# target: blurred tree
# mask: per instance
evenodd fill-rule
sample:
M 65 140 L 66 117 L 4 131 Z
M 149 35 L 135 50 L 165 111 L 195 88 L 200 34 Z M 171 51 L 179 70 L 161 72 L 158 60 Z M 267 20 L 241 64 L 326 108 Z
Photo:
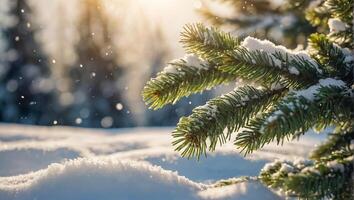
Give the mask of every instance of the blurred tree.
M 3 37 L 3 42 L 2 47 L 4 52 L 1 59 L 2 63 L 0 77 L 0 121 L 33 124 L 47 125 L 52 123 L 55 117 L 51 103 L 54 96 L 53 89 L 53 84 L 50 79 L 50 71 L 46 58 L 43 54 L 40 47 L 34 37 L 36 29 L 35 25 L 30 21 L 31 13 L 31 9 L 28 5 L 27 1 L 23 0 L 17 0 L 9 1 L 3 0 L 0 9 L 2 21 L 0 31 Z
M 117 53 L 111 35 L 113 35 L 108 28 L 108 17 L 103 6 L 99 0 L 83 0 L 81 14 L 78 27 L 79 36 L 79 40 L 76 46 L 77 56 L 77 60 L 70 71 L 70 75 L 72 82 L 72 91 L 74 98 L 73 104 L 67 108 L 69 114 L 63 123 L 69 125 L 75 125 L 87 127 L 102 127 L 106 128 L 113 127 L 124 127 L 133 125 L 133 121 L 123 97 L 123 93 L 124 89 L 119 81 L 125 70 L 117 62 Z
M 316 31 L 316 27 L 311 26 L 310 22 L 306 21 L 306 17 L 303 13 L 303 9 L 312 10 L 316 8 L 317 4 L 321 3 L 320 1 L 310 0 L 285 0 L 281 1 L 273 0 L 253 0 L 249 1 L 231 0 L 214 0 L 210 1 L 204 1 L 203 6 L 199 10 L 202 16 L 206 18 L 211 23 L 216 26 L 232 29 L 234 34 L 241 38 L 252 35 L 261 39 L 267 39 L 284 45 L 291 48 L 295 48 L 298 45 L 306 45 L 306 38 L 312 33 Z M 224 15 L 219 12 L 215 11 L 213 4 L 207 4 L 215 1 L 221 5 L 226 5 L 228 10 L 231 10 L 231 15 Z

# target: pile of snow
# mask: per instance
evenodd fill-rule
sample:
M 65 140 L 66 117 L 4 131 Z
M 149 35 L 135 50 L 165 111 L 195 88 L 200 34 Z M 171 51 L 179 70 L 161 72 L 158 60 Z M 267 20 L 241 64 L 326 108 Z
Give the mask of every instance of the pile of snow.
M 25 200 L 30 199 L 50 199 L 54 200 L 73 199 L 95 200 L 100 199 L 108 200 L 127 199 L 198 199 L 196 195 L 196 191 L 201 190 L 204 186 L 193 182 L 184 177 L 179 176 L 173 172 L 164 170 L 159 167 L 140 162 L 128 161 L 120 161 L 112 159 L 78 159 L 66 162 L 63 164 L 52 164 L 47 169 L 39 171 L 34 174 L 25 175 L 8 178 L 1 178 L 0 193 L 1 199 Z
M 338 33 L 346 30 L 347 25 L 339 19 L 335 18 L 330 18 L 328 21 L 328 25 L 330 29 L 330 32 L 333 33 Z
M 300 73 L 296 67 L 294 66 L 285 66 L 283 65 L 281 60 L 278 59 L 275 55 L 275 54 L 279 54 L 284 58 L 288 58 L 290 63 L 293 60 L 306 60 L 319 72 L 317 73 L 322 73 L 322 72 L 318 67 L 318 63 L 313 59 L 311 57 L 306 51 L 300 51 L 290 50 L 285 47 L 280 45 L 276 45 L 270 41 L 268 40 L 260 40 L 256 38 L 248 36 L 244 40 L 241 44 L 246 49 L 251 52 L 259 51 L 263 52 L 268 53 L 274 62 L 275 66 L 280 67 L 278 68 L 288 67 L 287 69 L 290 73 L 295 75 L 299 75 Z
M 289 158 L 289 154 L 295 157 L 305 157 L 308 152 L 319 139 L 314 137 L 308 137 L 299 141 L 287 143 L 284 147 L 280 148 L 272 144 L 246 158 L 237 153 L 232 143 L 228 144 L 199 161 L 182 158 L 174 151 L 171 145 L 171 128 L 140 128 L 115 130 L 85 129 L 58 127 L 38 127 L 0 124 L 0 200 L 23 200 L 27 199 L 46 200 L 62 200 L 131 199 L 230 199 L 256 200 L 261 198 L 267 200 L 279 199 L 279 196 L 258 182 L 251 181 L 223 187 L 213 187 L 216 180 L 257 175 L 267 162 L 280 158 Z
M 307 99 L 308 100 L 313 101 L 321 88 L 324 87 L 331 87 L 329 86 L 338 87 L 345 87 L 345 83 L 341 80 L 337 80 L 332 78 L 328 78 L 324 79 L 320 79 L 318 84 L 312 86 L 306 89 L 297 91 L 294 92 L 295 96 L 301 96 Z
M 188 67 L 194 68 L 198 70 L 207 70 L 208 68 L 208 64 L 207 62 L 196 55 L 194 54 L 186 54 L 183 58 L 174 60 L 166 67 L 164 68 L 163 72 L 169 74 L 182 74 L 181 68 L 180 64 L 181 65 Z

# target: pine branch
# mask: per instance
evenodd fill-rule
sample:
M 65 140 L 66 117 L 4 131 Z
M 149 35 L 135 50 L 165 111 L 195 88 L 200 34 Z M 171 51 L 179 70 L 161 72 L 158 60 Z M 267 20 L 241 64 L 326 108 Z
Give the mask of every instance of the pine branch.
M 202 24 L 198 23 L 196 24 L 190 24 L 185 26 L 181 34 L 181 42 L 187 53 L 196 54 L 207 60 L 215 60 L 223 53 L 227 51 L 231 51 L 239 45 L 239 40 L 231 36 L 231 34 L 222 32 L 215 28 L 207 28 Z
M 353 22 L 353 14 L 354 4 L 354 0 L 326 0 L 325 3 L 325 5 L 329 10 L 333 18 L 338 18 L 342 21 L 348 24 L 352 24 Z
M 354 139 L 354 132 L 347 132 L 345 133 L 334 133 L 330 135 L 326 142 L 325 142 L 319 146 L 312 152 L 310 157 L 313 159 L 318 160 L 322 159 L 323 157 L 331 155 L 334 152 L 340 150 L 351 151 L 350 147 L 352 139 L 353 141 Z
M 142 94 L 144 102 L 148 105 L 153 109 L 157 109 L 162 107 L 167 104 L 171 103 L 173 104 L 183 97 L 206 90 L 221 84 L 227 83 L 236 79 L 234 75 L 218 70 L 215 64 L 211 63 L 205 62 L 199 66 L 190 65 L 187 61 L 182 59 L 177 61 L 172 62 L 167 68 L 173 72 L 171 73 L 167 71 L 158 73 L 157 77 L 150 80 L 145 86 Z
M 195 108 L 190 116 L 181 118 L 173 134 L 174 140 L 173 145 L 176 146 L 176 150 L 181 152 L 182 156 L 191 157 L 195 155 L 198 159 L 201 154 L 206 154 L 206 150 L 212 151 L 215 150 L 217 144 L 223 144 L 229 140 L 230 140 L 232 133 L 238 130 L 246 124 L 250 118 L 254 117 L 258 113 L 267 109 L 282 96 L 283 96 L 286 91 L 285 89 L 273 90 L 259 90 L 249 86 L 245 86 L 220 97 L 218 97 L 208 102 L 203 106 Z
M 307 10 L 305 14 L 306 19 L 311 23 L 311 25 L 319 27 L 327 27 L 327 24 L 330 17 L 331 19 L 331 14 L 328 8 L 321 3 L 321 4 L 313 8 Z
M 352 70 L 353 66 L 353 61 L 347 61 L 347 55 L 343 52 L 347 51 L 343 49 L 329 40 L 325 35 L 321 34 L 313 34 L 309 37 L 309 41 L 310 53 L 314 57 L 322 64 L 324 72 L 329 76 L 336 77 L 346 78 Z M 347 53 L 350 54 L 350 52 Z
M 284 188 L 287 188 L 298 197 L 302 199 L 314 199 L 314 200 L 326 198 L 347 199 L 351 198 L 350 192 L 343 192 L 343 190 L 348 189 L 350 184 L 351 178 L 345 175 L 347 173 L 339 172 L 333 172 L 328 168 L 326 169 L 329 171 L 320 174 L 308 172 L 308 173 L 290 176 L 288 180 L 284 184 Z M 347 168 L 352 168 L 352 166 L 348 165 Z M 347 170 L 351 172 L 351 169 Z
M 353 120 L 350 112 L 347 108 L 350 97 L 350 92 L 347 87 L 343 86 L 327 85 L 328 86 L 319 85 L 315 85 L 303 91 L 293 93 L 279 103 L 275 108 L 275 109 L 253 120 L 246 126 L 246 130 L 238 134 L 235 141 L 235 145 L 239 148 L 246 154 L 250 153 L 275 140 L 278 144 L 282 144 L 286 139 L 289 140 L 303 134 L 315 125 L 319 127 L 326 127 L 336 123 L 339 118 L 350 122 Z
M 220 63 L 220 69 L 223 71 L 234 74 L 239 77 L 266 85 L 270 85 L 278 83 L 287 87 L 299 88 L 308 86 L 312 84 L 317 80 L 318 80 L 320 75 L 317 73 L 313 64 L 306 60 L 298 58 L 298 59 L 289 60 L 287 54 L 285 58 L 279 53 L 271 54 L 261 51 L 255 51 L 251 52 L 245 48 L 239 47 L 223 57 L 223 63 Z M 295 74 L 290 71 L 291 67 L 299 71 L 299 74 Z M 281 62 L 280 68 L 278 62 Z
M 354 48 L 354 33 L 353 26 L 350 27 L 352 28 L 348 28 L 344 31 L 341 31 L 333 33 L 331 33 L 328 35 L 331 41 L 332 41 L 340 45 L 340 46 L 352 49 Z
M 196 54 L 217 64 L 222 71 L 234 74 L 239 78 L 250 80 L 269 86 L 273 84 L 280 83 L 287 87 L 301 87 L 308 86 L 314 83 L 319 79 L 320 75 L 313 61 L 307 60 L 301 57 L 282 52 L 268 53 L 264 51 L 249 51 L 240 44 L 237 39 L 233 38 L 229 33 L 225 33 L 216 29 L 210 29 L 200 24 L 196 24 L 194 25 L 187 25 L 182 34 L 182 42 L 188 53 Z M 294 73 L 294 70 L 298 71 L 299 73 Z
M 349 199 L 352 197 L 351 190 L 353 188 L 350 175 L 353 171 L 353 152 L 338 151 L 329 156 L 315 162 L 308 160 L 298 160 L 294 162 L 286 161 L 277 161 L 267 164 L 262 170 L 260 174 L 260 180 L 265 184 L 273 188 L 282 188 L 287 194 L 289 196 L 297 197 L 301 199 L 314 199 L 314 200 L 326 198 L 337 199 Z

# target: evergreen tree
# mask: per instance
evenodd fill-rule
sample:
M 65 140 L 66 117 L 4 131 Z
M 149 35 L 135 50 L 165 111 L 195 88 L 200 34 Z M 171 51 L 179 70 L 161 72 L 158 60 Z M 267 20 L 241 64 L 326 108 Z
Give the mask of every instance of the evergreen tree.
M 51 103 L 53 98 L 53 85 L 50 79 L 50 72 L 46 58 L 43 54 L 40 46 L 34 38 L 36 29 L 35 24 L 30 21 L 31 9 L 26 0 L 15 0 L 11 1 L 4 1 L 1 16 L 6 23 L 2 23 L 0 30 L 4 40 L 3 49 L 4 53 L 1 59 L 2 65 L 0 80 L 0 121 L 9 122 L 23 123 L 47 125 L 52 123 L 53 112 Z
M 321 1 L 301 0 L 285 0 L 281 1 L 273 0 L 253 0 L 249 1 L 231 0 L 225 0 L 219 1 L 215 0 L 219 4 L 228 6 L 233 14 L 229 15 L 224 15 L 221 13 L 214 10 L 212 5 L 204 4 L 199 11 L 203 17 L 204 17 L 215 26 L 226 27 L 229 29 L 234 30 L 234 34 L 238 35 L 239 38 L 243 38 L 249 36 L 253 36 L 262 39 L 266 39 L 280 43 L 287 47 L 294 48 L 299 44 L 303 45 L 306 44 L 306 38 L 319 27 L 319 24 L 312 26 L 310 22 L 305 19 L 310 18 L 315 11 L 316 10 L 322 10 L 318 8 L 322 3 Z M 304 9 L 308 11 L 308 15 L 303 14 Z
M 240 39 L 214 28 L 209 28 L 199 24 L 187 25 L 181 35 L 181 41 L 189 55 L 182 59 L 174 61 L 155 77 L 149 81 L 143 90 L 143 98 L 150 108 L 156 109 L 177 101 L 181 98 L 219 85 L 242 79 L 249 84 L 237 86 L 234 91 L 208 101 L 205 105 L 195 108 L 191 115 L 181 118 L 173 134 L 174 139 L 173 144 L 183 157 L 199 157 L 209 151 L 214 151 L 217 145 L 221 145 L 230 140 L 232 135 L 236 135 L 234 144 L 243 154 L 247 155 L 271 142 L 278 144 L 301 137 L 312 129 L 320 132 L 325 129 L 332 129 L 327 141 L 313 151 L 309 160 L 287 161 L 276 161 L 265 166 L 257 179 L 269 187 L 282 190 L 289 196 L 305 199 L 353 199 L 354 185 L 354 87 L 353 0 L 319 0 L 321 12 L 304 9 L 312 24 L 328 25 L 323 31 L 309 35 L 306 51 L 289 50 L 283 46 L 278 46 L 267 40 L 261 40 L 251 37 Z M 221 184 L 233 184 L 232 181 Z
M 100 0 L 84 0 L 82 3 L 82 10 L 78 30 L 80 38 L 76 46 L 77 52 L 77 61 L 70 72 L 73 84 L 74 104 L 68 108 L 70 115 L 65 123 L 90 127 L 118 127 L 131 126 L 133 122 L 129 114 L 127 114 L 127 106 L 123 99 L 122 94 L 124 87 L 118 82 L 124 71 L 124 69 L 116 63 L 117 53 L 111 37 L 111 33 L 108 27 L 108 18 L 102 5 Z M 120 105 L 124 105 L 124 110 L 119 109 Z

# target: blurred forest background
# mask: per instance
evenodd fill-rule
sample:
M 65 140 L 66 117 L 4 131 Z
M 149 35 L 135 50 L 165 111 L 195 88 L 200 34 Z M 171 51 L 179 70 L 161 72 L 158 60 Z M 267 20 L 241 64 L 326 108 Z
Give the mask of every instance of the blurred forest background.
M 228 31 L 241 38 L 251 35 L 261 39 L 267 39 L 290 48 L 302 49 L 306 47 L 306 37 L 315 30 L 306 20 L 302 13 L 303 5 L 302 0 L 296 0 L 296 9 L 289 8 L 282 0 L 260 0 L 254 5 L 253 1 L 173 0 L 13 0 L 0 0 L 0 122 L 42 125 L 62 125 L 101 128 L 112 128 L 142 126 L 174 126 L 181 116 L 189 115 L 194 107 L 203 104 L 214 95 L 218 95 L 235 86 L 217 87 L 216 89 L 186 98 L 174 105 L 170 105 L 156 111 L 148 110 L 142 101 L 141 92 L 146 82 L 157 74 L 172 58 L 181 57 L 184 53 L 179 43 L 179 34 L 184 24 L 203 21 Z
M 157 74 L 172 57 L 176 57 L 179 51 L 177 46 L 178 38 L 172 38 L 166 30 L 171 29 L 178 34 L 183 23 L 188 22 L 172 22 L 179 28 L 164 27 L 163 22 L 156 13 L 162 10 L 169 12 L 166 8 L 156 6 L 151 10 L 144 9 L 150 5 L 149 1 L 104 0 L 0 0 L 0 122 L 45 125 L 61 125 L 110 128 L 140 126 L 166 126 L 175 125 L 179 117 L 189 114 L 192 108 L 205 102 L 212 94 L 197 95 L 184 100 L 176 105 L 172 105 L 158 111 L 149 111 L 142 101 L 141 91 L 146 81 Z M 157 0 L 154 4 L 163 4 L 170 6 L 181 4 L 176 1 L 167 1 L 170 5 Z M 171 6 L 170 11 L 180 12 Z M 189 12 L 194 12 L 192 7 Z

